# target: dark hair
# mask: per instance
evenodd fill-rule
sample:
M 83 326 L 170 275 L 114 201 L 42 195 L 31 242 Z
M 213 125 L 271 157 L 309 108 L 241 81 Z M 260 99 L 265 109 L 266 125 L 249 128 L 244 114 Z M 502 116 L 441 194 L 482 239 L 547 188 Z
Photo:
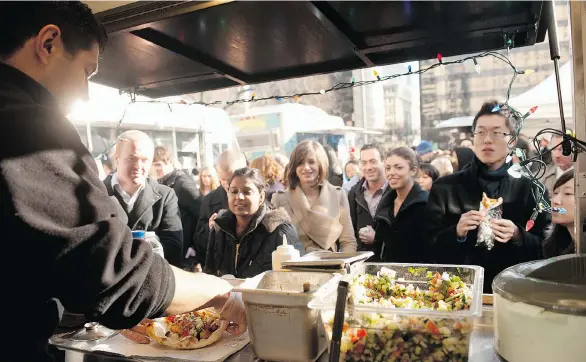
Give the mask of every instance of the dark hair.
M 265 182 L 259 170 L 254 168 L 244 167 L 234 171 L 233 175 L 230 179 L 228 185 L 231 185 L 232 181 L 237 177 L 241 177 L 252 181 L 255 186 L 261 195 L 265 189 Z
M 566 254 L 570 254 L 575 252 L 575 243 L 572 241 L 571 236 L 567 228 L 561 225 L 555 224 L 552 223 L 551 227 L 552 227 L 550 235 L 546 237 L 543 243 L 543 253 L 546 258 L 558 256 Z M 561 175 L 556 181 L 553 188 L 554 191 L 562 186 L 574 178 L 574 171 L 570 170 Z
M 297 167 L 304 162 L 311 152 L 315 153 L 317 164 L 318 162 L 318 183 L 320 183 L 327 179 L 329 174 L 329 163 L 327 154 L 323 146 L 318 142 L 311 140 L 305 140 L 296 145 L 290 156 L 290 160 L 285 169 L 285 179 L 287 182 L 287 186 L 291 189 L 295 189 L 299 183 L 299 179 L 296 173 Z
M 498 114 L 505 118 L 507 126 L 512 134 L 516 134 L 519 129 L 520 125 L 520 121 L 516 115 L 505 105 L 494 100 L 494 101 L 485 102 L 479 111 L 474 118 L 472 125 L 472 131 L 474 132 L 476 127 L 477 121 L 481 116 L 490 115 L 494 115 Z M 499 110 L 493 112 L 493 109 L 497 106 L 499 106 Z
M 26 41 L 36 36 L 43 27 L 50 24 L 60 27 L 62 40 L 66 51 L 74 55 L 81 50 L 89 50 L 96 42 L 102 54 L 108 39 L 105 28 L 99 23 L 88 6 L 78 1 L 46 1 L 23 2 L 10 1 L 8 2 L 0 2 L 0 31 L 2 38 L 0 45 L 0 58 L 7 58 L 23 47 Z
M 361 147 L 360 152 L 360 156 L 362 152 L 362 151 L 369 150 L 373 149 L 378 151 L 381 158 L 381 159 L 384 157 L 385 153 L 382 146 L 380 144 L 376 143 L 369 143 L 371 144 L 366 144 Z
M 405 147 L 399 147 L 390 151 L 387 155 L 385 159 L 390 157 L 393 156 L 397 156 L 402 158 L 406 160 L 409 164 L 411 169 L 414 169 L 419 167 L 419 163 L 417 155 L 415 151 L 414 152 L 411 148 Z
M 431 181 L 436 181 L 439 177 L 439 172 L 435 167 L 428 163 L 421 163 L 419 166 L 420 171 L 428 176 L 433 180 Z

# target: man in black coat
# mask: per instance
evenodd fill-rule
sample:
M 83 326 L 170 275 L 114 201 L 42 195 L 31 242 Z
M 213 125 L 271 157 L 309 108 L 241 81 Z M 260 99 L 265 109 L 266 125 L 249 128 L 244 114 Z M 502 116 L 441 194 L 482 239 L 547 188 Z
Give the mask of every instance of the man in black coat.
M 84 314 L 86 318 L 116 329 L 130 328 L 145 318 L 186 312 L 207 305 L 224 306 L 224 317 L 245 326 L 244 308 L 227 294 L 231 289 L 230 284 L 216 277 L 185 272 L 171 266 L 145 243 L 132 239 L 125 215 L 119 212 L 120 208 L 108 195 L 98 175 L 96 163 L 82 142 L 75 128 L 65 117 L 65 111 L 77 97 L 87 95 L 88 78 L 97 71 L 98 58 L 106 43 L 105 30 L 96 20 L 87 5 L 73 2 L 0 2 L 0 107 L 0 217 L 2 248 L 5 257 L 0 265 L 0 273 L 5 276 L 0 307 L 4 311 L 3 322 L 11 331 L 10 349 L 3 351 L 3 359 L 18 361 L 50 361 L 46 345 L 59 321 L 64 307 L 72 313 Z
M 115 156 L 118 167 L 116 172 L 106 178 L 104 182 L 109 195 L 117 199 L 127 215 L 128 219 L 128 225 L 131 230 L 143 230 L 149 232 L 154 232 L 156 236 L 147 236 L 147 238 L 155 238 L 154 244 L 161 243 L 165 258 L 171 264 L 178 267 L 182 267 L 183 255 L 183 231 L 178 206 L 178 200 L 173 189 L 160 184 L 148 177 L 153 159 L 154 145 L 149 136 L 143 132 L 135 130 L 123 132 L 118 138 Z
M 541 258 L 541 244 L 544 238 L 544 228 L 550 224 L 551 214 L 540 213 L 529 231 L 526 231 L 526 225 L 532 214 L 536 204 L 531 192 L 532 184 L 528 178 L 514 178 L 507 173 L 509 165 L 505 161 L 509 151 L 507 145 L 520 125 L 519 120 L 504 107 L 493 113 L 497 102 L 490 102 L 483 105 L 473 122 L 475 157 L 470 166 L 459 172 L 439 179 L 434 183 L 430 193 L 426 213 L 426 239 L 430 244 L 427 257 L 439 263 L 478 265 L 484 267 L 484 292 L 492 293 L 491 285 L 494 277 L 506 268 L 519 263 Z M 490 225 L 495 237 L 494 247 L 490 250 L 482 246 L 476 246 L 478 228 L 485 215 L 479 208 L 483 192 L 491 198 L 503 197 L 502 218 L 498 220 L 492 220 Z
M 182 265 L 184 269 L 193 271 L 194 265 L 194 259 L 196 247 L 193 243 L 201 202 L 200 192 L 194 179 L 181 170 L 175 168 L 173 164 L 173 156 L 170 149 L 165 146 L 156 146 L 153 161 L 153 169 L 159 183 L 172 188 L 177 196 L 179 209 L 183 231 L 183 240 Z
M 353 186 L 348 194 L 350 213 L 358 245 L 357 251 L 370 251 L 374 252 L 374 256 L 369 259 L 369 261 L 380 261 L 382 244 L 377 242 L 375 238 L 375 223 L 374 219 L 379 204 L 383 196 L 388 189 L 388 184 L 384 174 L 383 152 L 379 146 L 374 144 L 365 144 L 360 151 L 360 164 L 361 173 L 365 176 L 354 186 Z

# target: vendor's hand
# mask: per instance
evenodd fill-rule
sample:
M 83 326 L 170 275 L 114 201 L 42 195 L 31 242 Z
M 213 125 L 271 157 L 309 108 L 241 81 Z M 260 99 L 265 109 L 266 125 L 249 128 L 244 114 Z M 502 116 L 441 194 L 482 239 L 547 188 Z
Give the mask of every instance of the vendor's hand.
M 519 229 L 512 221 L 504 219 L 492 219 L 491 222 L 491 227 L 495 236 L 495 240 L 496 240 L 502 243 L 507 243 L 510 239 L 518 238 L 519 234 Z
M 239 335 L 243 333 L 247 330 L 247 323 L 244 304 L 242 300 L 242 294 L 235 292 L 230 292 L 227 300 L 224 304 L 221 310 L 220 314 L 222 318 L 230 323 L 227 329 L 228 332 L 235 335 Z
M 215 214 L 212 214 L 209 220 L 209 228 L 211 231 L 214 225 L 215 225 L 215 221 L 214 220 L 216 219 L 217 215 L 217 213 L 213 213 Z
M 470 231 L 477 229 L 480 224 L 483 220 L 485 216 L 485 212 L 472 210 L 466 213 L 462 214 L 460 219 L 456 227 L 456 233 L 459 238 L 465 237 L 468 233 Z
M 361 242 L 365 244 L 373 244 L 375 240 L 375 231 L 369 224 L 367 227 L 361 228 L 358 235 Z

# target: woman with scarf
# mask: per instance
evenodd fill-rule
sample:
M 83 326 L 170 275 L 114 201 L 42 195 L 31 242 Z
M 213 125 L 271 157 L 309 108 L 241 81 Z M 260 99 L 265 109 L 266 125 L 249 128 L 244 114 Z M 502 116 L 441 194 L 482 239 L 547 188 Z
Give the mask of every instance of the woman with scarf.
M 351 219 L 348 200 L 345 192 L 339 187 L 334 186 L 327 181 L 329 164 L 327 155 L 322 145 L 314 141 L 308 140 L 298 144 L 293 151 L 285 172 L 288 188 L 273 195 L 272 202 L 275 207 L 282 207 L 286 210 L 297 230 L 301 242 L 306 252 L 324 250 L 349 252 L 356 251 L 357 244 Z

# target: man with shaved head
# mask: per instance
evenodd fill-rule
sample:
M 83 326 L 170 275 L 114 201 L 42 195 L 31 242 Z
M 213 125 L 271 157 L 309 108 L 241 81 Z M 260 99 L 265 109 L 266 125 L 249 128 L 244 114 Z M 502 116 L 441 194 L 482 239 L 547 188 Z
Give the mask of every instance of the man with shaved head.
M 109 195 L 113 196 L 118 200 L 128 217 L 128 226 L 133 230 L 142 230 L 147 231 L 147 239 L 154 245 L 161 244 L 164 252 L 164 256 L 172 265 L 181 266 L 183 249 L 183 234 L 181 221 L 179 213 L 177 196 L 172 189 L 148 177 L 153 160 L 155 146 L 150 137 L 142 131 L 131 130 L 123 133 L 119 136 L 116 146 L 115 158 L 118 166 L 117 171 L 103 180 Z
M 246 159 L 242 153 L 236 150 L 227 150 L 219 156 L 216 166 L 218 177 L 222 186 L 211 192 L 203 198 L 201 207 L 195 236 L 196 254 L 198 262 L 202 268 L 204 267 L 210 228 L 216 215 L 219 210 L 229 208 L 227 194 L 230 180 L 235 170 L 240 168 L 247 167 Z

